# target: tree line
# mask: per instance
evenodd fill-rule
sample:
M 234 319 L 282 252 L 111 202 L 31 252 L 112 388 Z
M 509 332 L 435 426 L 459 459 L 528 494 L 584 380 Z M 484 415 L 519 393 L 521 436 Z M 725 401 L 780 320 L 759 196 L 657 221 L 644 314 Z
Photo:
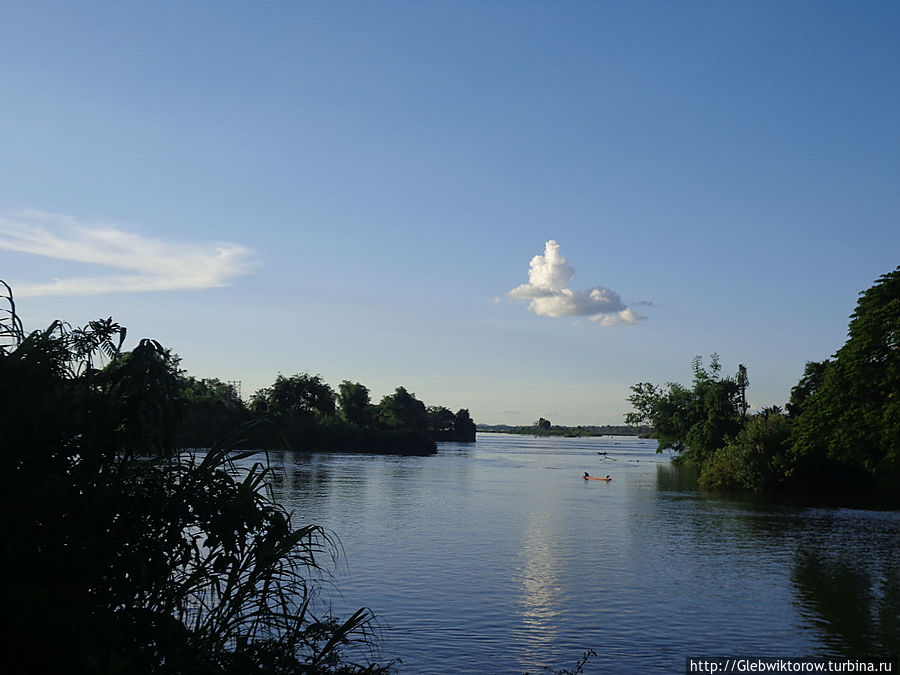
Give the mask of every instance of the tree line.
M 808 362 L 785 407 L 774 405 L 750 415 L 746 395 L 750 380 L 743 364 L 733 376 L 723 375 L 718 357 L 713 355 L 707 367 L 699 356 L 693 362 L 693 378 L 690 388 L 674 382 L 661 386 L 646 382 L 635 384 L 628 399 L 635 411 L 625 416 L 628 424 L 649 424 L 654 428 L 659 450 L 672 449 L 679 459 L 698 466 L 701 485 L 717 488 L 741 488 L 753 491 L 814 491 L 828 493 L 872 490 L 900 498 L 900 267 L 880 277 L 872 287 L 862 292 L 850 320 L 846 342 L 831 358 L 817 362 Z
M 427 406 L 402 386 L 373 404 L 370 391 L 364 384 L 343 380 L 335 391 L 318 374 L 300 373 L 290 376 L 278 375 L 271 386 L 257 390 L 245 404 L 232 385 L 216 378 L 196 379 L 179 368 L 180 359 L 168 350 L 163 350 L 159 359 L 160 376 L 168 381 L 169 397 L 177 404 L 179 417 L 176 432 L 176 442 L 182 447 L 210 447 L 226 432 L 255 419 L 258 423 L 246 429 L 236 445 L 245 448 L 257 447 L 275 448 L 285 446 L 301 451 L 332 451 L 402 453 L 434 453 L 436 441 L 475 442 L 476 427 L 467 408 L 454 412 L 443 406 Z M 111 372 L 126 367 L 132 355 L 124 352 L 105 368 Z
M 545 418 L 541 418 L 530 426 L 494 425 L 477 424 L 478 431 L 538 436 L 589 437 L 610 435 L 615 436 L 634 436 L 649 437 L 654 430 L 648 425 L 633 426 L 629 425 L 579 425 L 575 426 L 555 425 Z

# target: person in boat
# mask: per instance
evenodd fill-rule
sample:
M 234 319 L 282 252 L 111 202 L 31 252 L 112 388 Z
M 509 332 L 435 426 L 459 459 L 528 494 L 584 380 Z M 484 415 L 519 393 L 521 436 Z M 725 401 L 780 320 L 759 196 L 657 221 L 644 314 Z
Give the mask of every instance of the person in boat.
M 609 474 L 607 474 L 605 478 L 606 480 L 610 480 L 611 479 Z
M 584 478 L 586 479 L 590 477 L 589 473 L 588 472 L 584 472 Z

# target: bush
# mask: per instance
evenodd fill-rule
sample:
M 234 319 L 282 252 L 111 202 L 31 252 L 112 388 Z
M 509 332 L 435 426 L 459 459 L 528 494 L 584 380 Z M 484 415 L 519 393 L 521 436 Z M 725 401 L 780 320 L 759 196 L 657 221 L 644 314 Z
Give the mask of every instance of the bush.
M 786 448 L 790 433 L 788 418 L 776 410 L 769 410 L 749 418 L 735 439 L 716 452 L 704 466 L 699 479 L 700 485 L 707 488 L 722 489 L 741 488 L 755 492 L 762 492 L 774 486 L 784 476 Z

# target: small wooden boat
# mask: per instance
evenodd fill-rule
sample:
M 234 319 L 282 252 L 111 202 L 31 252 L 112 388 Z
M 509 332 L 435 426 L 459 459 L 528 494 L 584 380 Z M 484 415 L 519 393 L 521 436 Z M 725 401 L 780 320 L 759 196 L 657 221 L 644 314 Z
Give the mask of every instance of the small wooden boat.
M 601 477 L 595 476 L 585 475 L 582 477 L 586 480 L 592 480 L 607 481 L 607 482 L 612 480 L 612 478 L 608 476 L 606 477 Z

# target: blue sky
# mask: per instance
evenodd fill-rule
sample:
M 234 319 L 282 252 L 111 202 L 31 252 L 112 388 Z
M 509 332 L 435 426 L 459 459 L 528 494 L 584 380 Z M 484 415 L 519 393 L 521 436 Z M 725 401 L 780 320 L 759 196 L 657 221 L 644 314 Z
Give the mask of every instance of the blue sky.
M 826 358 L 842 344 L 857 294 L 900 263 L 900 7 L 893 2 L 816 2 L 158 2 L 0 3 L 0 277 L 13 285 L 26 326 L 37 329 L 60 317 L 76 324 L 111 314 L 134 338 L 153 337 L 174 349 L 194 376 L 242 381 L 245 395 L 272 382 L 277 373 L 318 372 L 334 386 L 346 378 L 369 385 L 376 399 L 402 384 L 427 403 L 469 408 L 479 423 L 529 423 L 542 415 L 561 425 L 621 423 L 631 383 L 689 381 L 691 357 L 719 352 L 726 372 L 748 366 L 752 404 L 783 404 L 807 361 Z

